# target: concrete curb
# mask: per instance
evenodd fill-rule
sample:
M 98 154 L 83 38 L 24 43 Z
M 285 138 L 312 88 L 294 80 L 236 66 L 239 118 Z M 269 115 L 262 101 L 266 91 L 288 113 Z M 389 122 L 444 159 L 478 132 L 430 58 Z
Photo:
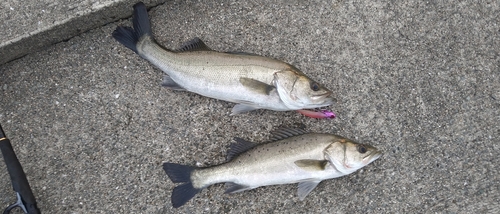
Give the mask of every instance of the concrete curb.
M 139 1 L 135 0 L 119 0 L 117 1 L 110 1 L 102 3 L 98 3 L 79 8 L 79 11 L 70 11 L 73 13 L 67 18 L 63 17 L 58 20 L 55 16 L 56 21 L 49 25 L 35 29 L 19 33 L 9 38 L 2 38 L 0 42 L 0 65 L 39 50 L 50 45 L 66 40 L 89 30 L 120 19 L 132 16 L 132 5 Z M 166 0 L 143 1 L 149 7 L 156 6 L 162 3 L 166 2 Z M 3 26 L 2 29 L 11 29 L 16 27 L 16 23 L 22 22 L 22 20 L 11 20 L 9 26 Z

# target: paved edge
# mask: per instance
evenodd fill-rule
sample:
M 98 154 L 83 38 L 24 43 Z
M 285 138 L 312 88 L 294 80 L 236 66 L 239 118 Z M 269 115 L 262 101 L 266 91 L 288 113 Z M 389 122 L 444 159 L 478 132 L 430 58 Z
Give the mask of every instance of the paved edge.
M 108 4 L 104 4 L 96 10 L 80 15 L 76 15 L 73 17 L 60 21 L 56 22 L 52 25 L 42 29 L 26 33 L 14 39 L 3 42 L 0 45 L 0 65 L 22 57 L 30 53 L 38 51 L 43 48 L 59 42 L 67 40 L 84 32 L 121 19 L 129 17 L 132 15 L 132 6 L 139 1 L 137 0 L 122 0 L 124 1 L 113 2 Z M 151 1 L 143 1 L 149 7 L 147 8 L 154 7 L 167 1 L 168 0 L 155 0 Z

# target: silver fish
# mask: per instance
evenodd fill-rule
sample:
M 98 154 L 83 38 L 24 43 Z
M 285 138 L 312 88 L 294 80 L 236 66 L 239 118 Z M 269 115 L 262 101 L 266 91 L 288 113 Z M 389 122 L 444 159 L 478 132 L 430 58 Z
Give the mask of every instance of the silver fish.
M 281 111 L 318 108 L 328 106 L 335 102 L 331 91 L 317 83 L 293 66 L 281 61 L 253 54 L 239 53 L 224 53 L 211 50 L 201 40 L 197 38 L 185 44 L 179 49 L 175 51 L 167 50 L 156 43 L 152 35 L 150 23 L 145 5 L 141 2 L 134 6 L 133 28 L 120 26 L 111 34 L 116 40 L 137 53 L 143 58 L 149 61 L 166 73 L 162 85 L 170 89 L 190 91 L 208 97 L 238 103 L 232 110 L 232 114 L 238 114 L 257 109 L 265 109 Z
M 179 207 L 183 205 L 203 189 L 217 183 L 226 183 L 227 188 L 226 193 L 234 193 L 256 188 L 261 186 L 298 183 L 298 196 L 301 201 L 323 180 L 340 177 L 354 172 L 379 158 L 382 153 L 374 147 L 358 143 L 340 136 L 329 134 L 310 133 L 298 128 L 283 128 L 274 132 L 274 136 L 271 142 L 259 145 L 236 137 L 236 143 L 231 146 L 228 152 L 228 162 L 220 165 L 204 168 L 200 168 L 173 163 L 164 162 L 163 167 L 170 179 L 175 183 L 183 183 L 173 189 L 171 199 L 173 207 Z

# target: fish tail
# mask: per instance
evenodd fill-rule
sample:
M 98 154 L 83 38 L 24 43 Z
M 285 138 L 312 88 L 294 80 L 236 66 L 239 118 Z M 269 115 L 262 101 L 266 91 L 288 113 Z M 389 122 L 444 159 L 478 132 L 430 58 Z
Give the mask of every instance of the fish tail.
M 189 201 L 191 199 L 198 193 L 202 190 L 201 189 L 197 189 L 193 187 L 191 182 L 190 182 L 178 186 L 173 189 L 171 199 L 172 207 L 177 208 L 183 205 Z
M 133 28 L 129 27 L 118 26 L 112 34 L 113 37 L 119 42 L 128 48 L 132 50 L 138 54 L 137 46 L 137 42 L 138 43 L 141 37 L 146 36 L 153 38 L 149 19 L 146 7 L 142 2 L 140 2 L 134 5 L 133 21 Z
M 164 162 L 163 167 L 166 173 L 171 180 L 175 183 L 180 183 L 191 182 L 191 172 L 195 170 L 197 168 L 190 166 L 173 163 Z
M 163 163 L 163 167 L 168 177 L 175 183 L 185 183 L 175 187 L 172 192 L 171 201 L 174 208 L 177 208 L 183 205 L 201 191 L 201 189 L 194 188 L 191 181 L 191 173 L 197 168 L 190 166 L 172 163 Z

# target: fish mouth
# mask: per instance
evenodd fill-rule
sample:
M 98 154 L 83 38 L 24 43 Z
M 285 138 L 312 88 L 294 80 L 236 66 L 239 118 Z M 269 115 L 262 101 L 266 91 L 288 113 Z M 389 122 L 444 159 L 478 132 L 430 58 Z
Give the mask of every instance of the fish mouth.
M 375 153 L 371 155 L 373 160 L 375 160 L 381 157 L 383 153 L 380 151 L 376 151 Z
M 317 99 L 318 98 L 331 96 L 330 95 L 333 93 L 329 91 L 322 94 L 314 95 L 312 97 Z
M 382 156 L 382 152 L 377 150 L 378 151 L 375 151 L 370 154 L 364 158 L 363 159 L 363 163 L 366 165 L 376 160 Z
M 311 96 L 311 99 L 316 101 L 321 100 L 322 100 L 322 106 L 325 106 L 333 104 L 337 102 L 336 98 L 330 96 L 334 93 L 330 92 L 320 94 Z

